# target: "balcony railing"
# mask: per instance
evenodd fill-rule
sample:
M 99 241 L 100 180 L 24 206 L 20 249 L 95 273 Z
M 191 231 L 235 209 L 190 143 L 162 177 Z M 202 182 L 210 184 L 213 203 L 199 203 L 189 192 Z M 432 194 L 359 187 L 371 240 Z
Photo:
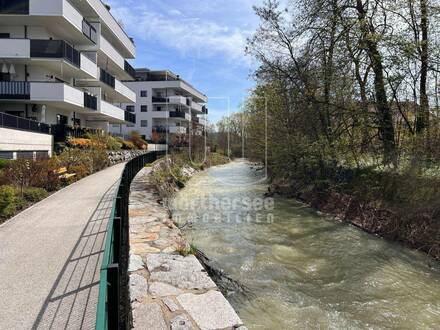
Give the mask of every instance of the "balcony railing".
M 66 139 L 73 138 L 80 138 L 84 137 L 88 134 L 102 134 L 103 132 L 102 130 L 83 127 L 74 127 L 67 125 L 59 124 L 55 124 L 50 126 L 51 133 L 54 137 L 54 142 L 64 142 L 68 140 Z
M 135 114 L 128 111 L 124 111 L 124 120 L 131 123 L 135 124 L 136 122 L 136 116 Z
M 202 106 L 202 111 L 204 114 L 208 114 L 208 108 L 206 106 Z
M 24 15 L 28 15 L 29 13 L 29 0 L 0 0 L 0 14 Z
M 135 74 L 135 70 L 125 59 L 124 61 L 124 70 L 134 79 L 135 79 L 136 73 Z
M 84 92 L 84 107 L 86 107 L 90 109 L 97 110 L 97 97 Z
M 104 69 L 100 68 L 100 81 L 101 81 L 108 85 L 114 89 L 115 87 L 115 77 L 110 74 L 106 71 Z
M 50 132 L 50 126 L 46 124 L 31 120 L 24 118 L 19 117 L 4 113 L 0 113 L 0 127 L 9 128 L 20 130 L 29 131 L 33 132 L 49 134 Z
M 25 81 L 0 81 L 0 99 L 30 99 L 30 83 Z
M 177 111 L 170 111 L 169 113 L 169 117 L 172 118 L 185 118 L 185 112 Z
M 163 97 L 157 97 L 153 96 L 152 98 L 152 102 L 155 103 L 167 103 L 167 98 Z
M 85 36 L 89 39 L 96 44 L 97 42 L 97 33 L 95 28 L 85 19 L 83 19 L 82 26 L 82 31 Z
M 75 66 L 80 67 L 80 53 L 76 50 L 69 44 L 62 40 L 38 40 L 32 39 L 30 42 L 31 57 L 44 58 L 62 58 L 66 60 Z

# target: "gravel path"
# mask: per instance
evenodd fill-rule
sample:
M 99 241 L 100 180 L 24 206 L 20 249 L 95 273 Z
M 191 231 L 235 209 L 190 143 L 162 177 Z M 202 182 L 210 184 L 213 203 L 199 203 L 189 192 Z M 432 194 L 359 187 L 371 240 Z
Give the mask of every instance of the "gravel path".
M 0 329 L 94 329 L 100 268 L 107 222 L 111 210 L 112 200 L 116 186 L 125 164 L 119 164 L 85 178 L 67 187 L 21 213 L 0 227 L 0 275 Z

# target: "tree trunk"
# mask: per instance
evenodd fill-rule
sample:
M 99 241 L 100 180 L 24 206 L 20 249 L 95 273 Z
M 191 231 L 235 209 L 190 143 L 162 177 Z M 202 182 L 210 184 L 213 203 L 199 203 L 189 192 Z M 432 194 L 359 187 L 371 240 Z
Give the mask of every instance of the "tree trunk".
M 427 92 L 427 84 L 428 62 L 428 15 L 427 0 L 420 0 L 420 7 L 421 19 L 420 26 L 422 34 L 422 38 L 421 42 L 420 51 L 421 68 L 420 75 L 420 84 L 419 88 L 420 98 L 420 109 L 417 113 L 416 128 L 416 133 L 422 133 L 429 128 L 429 104 Z
M 374 26 L 368 23 L 367 20 L 366 13 L 361 0 L 357 0 L 356 8 L 358 13 L 358 20 L 364 35 L 364 40 L 367 52 L 370 59 L 375 77 L 374 78 L 374 85 L 377 109 L 377 116 L 379 124 L 379 133 L 382 140 L 383 148 L 383 160 L 384 164 L 397 164 L 397 158 L 393 125 L 391 109 L 388 103 L 384 79 L 382 59 L 376 39 L 376 32 Z

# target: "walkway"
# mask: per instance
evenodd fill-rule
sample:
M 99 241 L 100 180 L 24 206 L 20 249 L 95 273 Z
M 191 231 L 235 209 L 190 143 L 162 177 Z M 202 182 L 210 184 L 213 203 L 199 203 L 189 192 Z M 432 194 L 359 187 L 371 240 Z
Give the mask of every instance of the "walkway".
M 107 223 L 117 182 L 125 164 L 119 164 L 83 179 L 60 191 L 18 215 L 0 227 L 0 329 L 94 329 L 98 291 L 99 273 Z

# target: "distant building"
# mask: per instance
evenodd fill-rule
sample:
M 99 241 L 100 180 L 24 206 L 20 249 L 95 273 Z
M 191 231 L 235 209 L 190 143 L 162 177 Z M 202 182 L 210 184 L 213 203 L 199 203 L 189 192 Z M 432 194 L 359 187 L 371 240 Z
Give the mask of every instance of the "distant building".
M 120 106 L 136 115 L 136 122 L 128 124 L 113 124 L 110 131 L 117 134 L 127 135 L 133 131 L 137 131 L 147 140 L 157 143 L 165 143 L 166 140 L 170 141 L 174 138 L 177 138 L 184 142 L 187 138 L 188 134 L 201 135 L 203 134 L 207 121 L 206 117 L 208 110 L 205 104 L 208 100 L 206 96 L 177 75 L 167 70 L 159 71 L 154 71 L 143 68 L 135 70 L 135 81 L 124 82 L 128 87 L 136 93 L 136 103 L 124 103 Z

